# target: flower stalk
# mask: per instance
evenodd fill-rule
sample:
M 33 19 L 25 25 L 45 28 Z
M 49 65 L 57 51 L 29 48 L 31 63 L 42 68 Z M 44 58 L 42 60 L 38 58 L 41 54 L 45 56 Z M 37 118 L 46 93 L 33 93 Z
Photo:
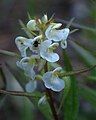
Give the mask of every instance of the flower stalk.
M 53 101 L 51 90 L 50 91 L 47 87 L 46 89 L 46 94 L 49 99 L 48 98 L 48 102 L 50 106 L 54 119 L 55 120 L 59 120 L 56 109 L 54 105 L 54 99 Z M 48 70 L 48 68 L 47 61 L 44 67 L 45 72 L 49 71 Z

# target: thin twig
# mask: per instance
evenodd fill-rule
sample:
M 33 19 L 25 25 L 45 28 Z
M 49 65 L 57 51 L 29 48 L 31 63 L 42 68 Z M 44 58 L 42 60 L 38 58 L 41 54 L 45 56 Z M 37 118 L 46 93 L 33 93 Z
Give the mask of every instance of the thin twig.
M 66 72 L 65 74 L 65 72 L 60 74 L 61 77 L 69 76 L 73 75 L 77 75 L 82 73 L 90 71 L 96 67 L 96 65 L 93 65 L 89 68 L 87 68 L 75 71 Z
M 31 93 L 23 92 L 19 91 L 15 91 L 3 90 L 1 88 L 0 92 L 1 94 L 5 94 L 10 95 L 19 96 L 32 97 L 39 98 L 37 97 L 41 98 L 38 96 L 36 96 Z
M 1 50 L 0 48 L 0 54 L 3 54 L 14 57 L 14 56 L 18 57 L 19 55 L 17 53 L 4 50 Z
M 96 32 L 96 29 L 91 27 L 86 27 L 88 26 L 81 25 L 77 23 L 72 23 L 71 26 L 81 29 L 87 30 L 91 31 Z M 61 22 L 67 24 L 69 23 L 69 21 L 60 19 L 58 18 L 55 19 L 59 22 Z

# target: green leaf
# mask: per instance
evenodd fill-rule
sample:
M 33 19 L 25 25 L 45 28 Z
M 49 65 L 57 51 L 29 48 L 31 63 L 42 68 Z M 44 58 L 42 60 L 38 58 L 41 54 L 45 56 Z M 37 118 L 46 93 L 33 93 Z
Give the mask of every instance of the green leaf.
M 0 66 L 0 89 L 2 89 L 6 88 L 6 82 L 5 77 L 3 73 L 1 65 Z M 1 108 L 4 104 L 6 97 L 5 95 L 1 95 L 0 93 L 0 110 Z
M 96 77 L 94 76 L 88 76 L 86 79 L 91 82 L 96 82 Z
M 91 53 L 87 50 L 78 44 L 72 41 L 70 41 L 71 45 L 81 59 L 79 60 L 81 60 L 88 66 L 95 65 L 96 63 L 96 57 L 91 54 L 93 53 Z M 92 74 L 96 76 L 96 69 L 95 67 L 93 71 L 92 69 L 93 73 Z
M 33 38 L 33 34 L 32 36 L 31 32 L 21 20 L 19 20 L 19 22 L 22 28 L 26 34 L 29 38 Z
M 52 116 L 50 107 L 47 101 L 46 100 L 46 104 L 43 104 L 38 106 L 41 113 L 43 114 L 46 119 L 47 120 L 52 120 L 53 119 Z
M 78 44 L 72 41 L 70 41 L 71 45 L 78 54 L 81 58 L 82 57 L 83 60 L 85 60 L 85 63 L 89 65 L 93 65 L 96 64 L 96 58 L 87 50 Z
M 34 120 L 35 118 L 35 117 L 34 114 L 35 116 L 34 111 L 34 107 L 33 107 L 31 102 L 26 98 L 24 97 L 22 100 L 22 109 L 20 110 L 21 116 L 21 120 Z
M 75 76 L 71 76 L 70 78 L 71 82 L 70 88 L 67 95 L 66 96 L 63 107 L 64 111 L 64 120 L 76 120 L 77 119 L 78 111 L 79 102 L 78 101 L 78 93 L 77 82 Z M 68 71 L 72 71 L 72 67 L 68 56 L 67 55 L 65 51 L 63 52 L 64 58 L 65 70 Z
M 0 54 L 2 54 L 14 57 L 15 56 L 16 57 L 17 56 L 18 58 L 19 55 L 17 53 L 4 50 L 1 50 L 0 48 Z
M 63 79 L 65 83 L 65 87 L 60 98 L 60 105 L 57 112 L 59 114 L 62 107 L 64 103 L 66 96 L 67 96 L 70 89 L 71 83 L 70 77 L 64 77 L 61 79 Z
M 84 99 L 90 103 L 91 103 L 92 106 L 96 108 L 96 90 L 92 90 L 92 89 L 86 86 L 80 86 L 79 89 L 79 93 Z

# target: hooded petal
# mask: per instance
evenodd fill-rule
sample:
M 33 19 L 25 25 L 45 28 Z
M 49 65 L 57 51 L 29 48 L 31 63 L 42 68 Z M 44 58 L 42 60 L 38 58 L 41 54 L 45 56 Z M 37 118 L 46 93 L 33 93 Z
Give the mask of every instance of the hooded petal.
M 54 48 L 54 46 L 52 46 L 52 41 L 51 40 L 47 40 L 43 42 L 40 47 L 40 56 L 44 59 L 45 59 L 50 62 L 55 62 L 59 60 L 59 56 L 56 52 L 55 54 L 51 49 L 51 51 L 47 49 L 50 49 L 50 46 Z M 55 44 L 54 43 L 54 45 L 55 45 Z
M 56 53 L 48 53 L 45 55 L 45 59 L 49 62 L 55 62 L 59 60 L 59 55 Z
M 16 42 L 17 47 L 21 53 L 22 58 L 23 57 L 26 57 L 27 56 L 26 53 L 27 48 L 30 46 L 33 40 L 34 39 L 28 39 L 24 37 L 19 36 L 19 38 L 18 36 L 15 40 L 15 44 Z
M 19 67 L 25 71 L 25 75 L 29 77 L 33 80 L 35 79 L 35 74 L 34 67 L 34 63 L 32 64 L 29 63 L 30 58 L 28 57 L 21 59 L 21 61 L 17 61 L 16 63 L 18 67 Z
M 41 19 L 43 23 L 47 23 L 48 22 L 48 18 L 46 14 L 41 18 L 43 19 Z
M 64 90 L 65 85 L 63 80 L 57 77 L 54 77 L 52 81 L 52 85 L 51 89 L 54 91 L 57 91 L 58 92 L 62 90 L 63 88 Z
M 54 41 L 60 41 L 61 39 L 60 38 L 62 34 L 61 32 L 57 32 L 59 31 L 55 29 L 55 25 L 53 29 L 53 25 L 50 25 L 45 32 L 45 34 L 48 40 L 49 39 L 50 39 Z
M 21 53 L 22 58 L 23 57 L 26 57 L 26 48 L 27 50 L 28 46 L 24 45 L 24 42 L 28 39 L 24 37 L 19 36 L 21 37 L 17 37 L 15 40 L 15 44 L 16 42 L 17 47 Z
M 58 23 L 60 24 L 54 24 L 49 26 L 45 32 L 45 34 L 47 38 L 52 40 L 56 42 L 63 40 L 62 39 L 66 40 L 69 34 L 69 30 L 70 29 L 66 28 L 60 30 L 56 30 L 56 28 L 58 28 L 63 24 Z
M 38 30 L 38 28 L 36 24 L 36 21 L 34 20 L 30 20 L 27 24 L 27 28 L 30 30 L 35 31 L 33 30 Z
M 48 89 L 52 89 L 54 91 L 58 92 L 62 90 L 63 88 L 64 90 L 65 85 L 64 81 L 57 76 L 56 77 L 53 73 L 52 75 L 52 71 L 50 72 L 46 72 L 43 76 L 43 80 L 45 84 L 45 85 Z

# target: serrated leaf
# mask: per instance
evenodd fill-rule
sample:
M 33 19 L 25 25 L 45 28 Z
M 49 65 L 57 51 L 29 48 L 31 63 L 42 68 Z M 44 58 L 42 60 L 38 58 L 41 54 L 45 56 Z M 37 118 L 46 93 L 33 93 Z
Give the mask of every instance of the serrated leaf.
M 64 120 L 76 120 L 77 119 L 78 111 L 78 105 L 79 107 L 78 99 L 78 95 L 77 82 L 75 76 L 71 76 L 70 78 L 71 82 L 70 88 L 68 93 L 65 99 L 64 106 L 63 105 L 64 113 Z M 68 56 L 67 55 L 65 51 L 63 52 L 64 58 L 65 70 L 68 71 L 72 71 L 72 67 Z
M 86 86 L 80 86 L 79 89 L 79 93 L 84 99 L 90 103 L 91 103 L 92 106 L 96 108 L 96 90 L 92 90 L 92 89 Z

